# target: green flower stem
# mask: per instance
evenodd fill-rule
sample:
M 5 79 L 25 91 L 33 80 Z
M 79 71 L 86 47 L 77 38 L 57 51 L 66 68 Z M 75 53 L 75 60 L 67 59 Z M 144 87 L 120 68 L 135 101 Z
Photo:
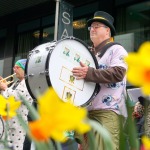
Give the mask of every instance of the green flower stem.
M 10 109 L 9 104 L 6 104 L 6 112 L 7 112 L 5 124 L 4 129 L 4 138 L 0 140 L 0 144 L 1 142 L 3 146 L 4 146 L 5 150 L 10 150 L 8 142 L 8 138 L 9 126 L 8 120 L 9 118 L 9 109 L 10 111 L 9 107 Z
M 29 132 L 29 129 L 27 124 L 23 119 L 21 115 L 17 113 L 17 117 L 21 125 L 26 132 Z
M 88 120 L 88 122 L 95 131 L 98 131 L 96 132 L 100 134 L 100 136 L 104 139 L 105 147 L 106 145 L 106 150 L 112 150 L 113 149 L 113 145 L 110 135 L 106 129 L 100 124 L 95 121 L 91 120 Z
M 90 143 L 89 146 L 89 150 L 95 150 L 96 149 L 96 145 L 95 140 L 92 139 L 95 139 L 93 134 L 91 130 L 89 133 L 88 131 L 88 143 Z
M 42 142 L 38 142 L 34 141 L 35 145 L 37 150 L 51 150 L 52 149 L 53 150 L 54 149 L 53 146 L 48 144 L 49 143 Z
M 22 101 L 26 106 L 29 110 L 30 115 L 33 120 L 38 120 L 39 119 L 39 115 L 35 108 L 29 104 L 30 103 L 26 100 L 25 99 L 25 98 L 20 95 L 20 98 Z
M 136 149 L 138 150 L 139 148 L 139 142 L 137 136 L 138 138 L 137 134 L 136 127 L 135 123 L 132 118 L 132 111 L 133 111 L 130 105 L 130 101 L 128 98 L 127 103 L 127 107 L 128 115 L 127 124 L 128 122 L 127 127 L 128 125 L 127 131 L 129 144 L 131 148 Z
M 6 129 L 4 137 L 4 139 L 3 143 L 5 148 L 8 148 L 9 147 L 8 143 L 8 139 L 9 125 L 8 121 L 9 117 L 9 105 L 7 102 L 6 106 L 7 116 L 6 115 L 5 127 L 4 128 Z
M 37 150 L 48 150 L 53 149 L 53 146 L 51 142 L 40 142 L 34 141 L 35 145 Z M 21 125 L 26 132 L 28 136 L 31 140 L 33 140 L 29 132 L 29 129 L 27 124 L 23 119 L 21 115 L 17 113 L 17 117 L 18 119 L 21 124 Z
M 56 142 L 55 140 L 56 148 L 58 150 L 62 150 L 60 142 Z
M 1 140 L 1 144 L 2 142 L 4 146 L 6 149 L 8 146 L 8 131 L 9 127 L 7 119 L 5 122 L 5 127 L 4 136 L 4 140 Z

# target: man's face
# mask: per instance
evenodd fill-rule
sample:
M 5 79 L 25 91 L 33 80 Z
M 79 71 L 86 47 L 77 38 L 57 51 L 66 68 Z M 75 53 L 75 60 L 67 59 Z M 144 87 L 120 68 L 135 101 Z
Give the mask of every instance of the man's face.
M 103 24 L 99 22 L 93 22 L 91 25 L 90 29 L 89 27 L 90 33 L 90 37 L 93 43 L 96 39 L 97 40 L 102 39 L 102 41 L 108 38 L 109 36 L 110 29 L 106 26 Z
M 13 67 L 14 73 L 16 73 L 16 77 L 19 79 L 22 79 L 24 76 L 24 70 L 20 67 L 16 65 Z

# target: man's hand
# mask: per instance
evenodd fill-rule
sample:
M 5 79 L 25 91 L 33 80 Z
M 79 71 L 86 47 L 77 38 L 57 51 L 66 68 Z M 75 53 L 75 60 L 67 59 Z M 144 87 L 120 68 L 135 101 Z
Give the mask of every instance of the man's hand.
M 2 80 L 4 78 L 0 76 L 0 80 Z
M 87 67 L 84 63 L 80 62 L 81 67 L 77 67 L 73 68 L 72 72 L 73 74 L 76 78 L 77 79 L 84 79 L 86 77 L 88 69 L 88 65 Z
M 7 82 L 8 81 L 4 80 L 3 79 L 0 75 L 0 90 L 1 90 L 5 91 L 7 88 Z M 2 80 L 4 81 L 1 81 Z

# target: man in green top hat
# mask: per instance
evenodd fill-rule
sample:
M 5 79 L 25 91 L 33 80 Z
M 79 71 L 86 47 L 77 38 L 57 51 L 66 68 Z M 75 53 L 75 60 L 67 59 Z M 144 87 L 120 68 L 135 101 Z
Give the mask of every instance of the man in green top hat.
M 125 102 L 125 97 L 124 97 L 126 89 L 126 78 L 125 73 L 126 75 L 127 66 L 123 58 L 128 55 L 126 51 L 120 44 L 113 42 L 113 37 L 116 33 L 113 23 L 115 19 L 111 15 L 103 11 L 96 11 L 93 18 L 87 21 L 88 29 L 90 33 L 90 38 L 93 44 L 92 52 L 94 53 L 97 59 L 99 68 L 97 69 L 87 66 L 82 62 L 80 62 L 81 67 L 77 67 L 73 68 L 72 72 L 76 79 L 83 79 L 88 82 L 92 82 L 97 83 L 101 86 L 100 90 L 97 94 L 92 100 L 91 105 L 87 106 L 89 114 L 89 118 L 93 120 L 97 121 L 108 130 L 112 139 L 113 145 L 113 150 L 119 150 L 119 146 L 120 124 L 120 118 L 127 117 L 126 107 Z M 96 135 L 94 140 L 98 142 L 98 150 L 106 150 L 106 146 L 102 137 L 96 138 Z M 88 149 L 88 143 L 84 142 L 82 144 L 82 149 Z

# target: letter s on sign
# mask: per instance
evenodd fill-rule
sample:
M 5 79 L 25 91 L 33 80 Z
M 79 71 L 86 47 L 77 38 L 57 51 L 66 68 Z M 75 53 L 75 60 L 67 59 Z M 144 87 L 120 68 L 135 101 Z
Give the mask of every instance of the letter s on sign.
M 63 13 L 62 17 L 63 15 L 62 22 L 65 24 L 70 24 L 70 18 L 69 20 L 70 16 L 67 12 L 63 12 Z

